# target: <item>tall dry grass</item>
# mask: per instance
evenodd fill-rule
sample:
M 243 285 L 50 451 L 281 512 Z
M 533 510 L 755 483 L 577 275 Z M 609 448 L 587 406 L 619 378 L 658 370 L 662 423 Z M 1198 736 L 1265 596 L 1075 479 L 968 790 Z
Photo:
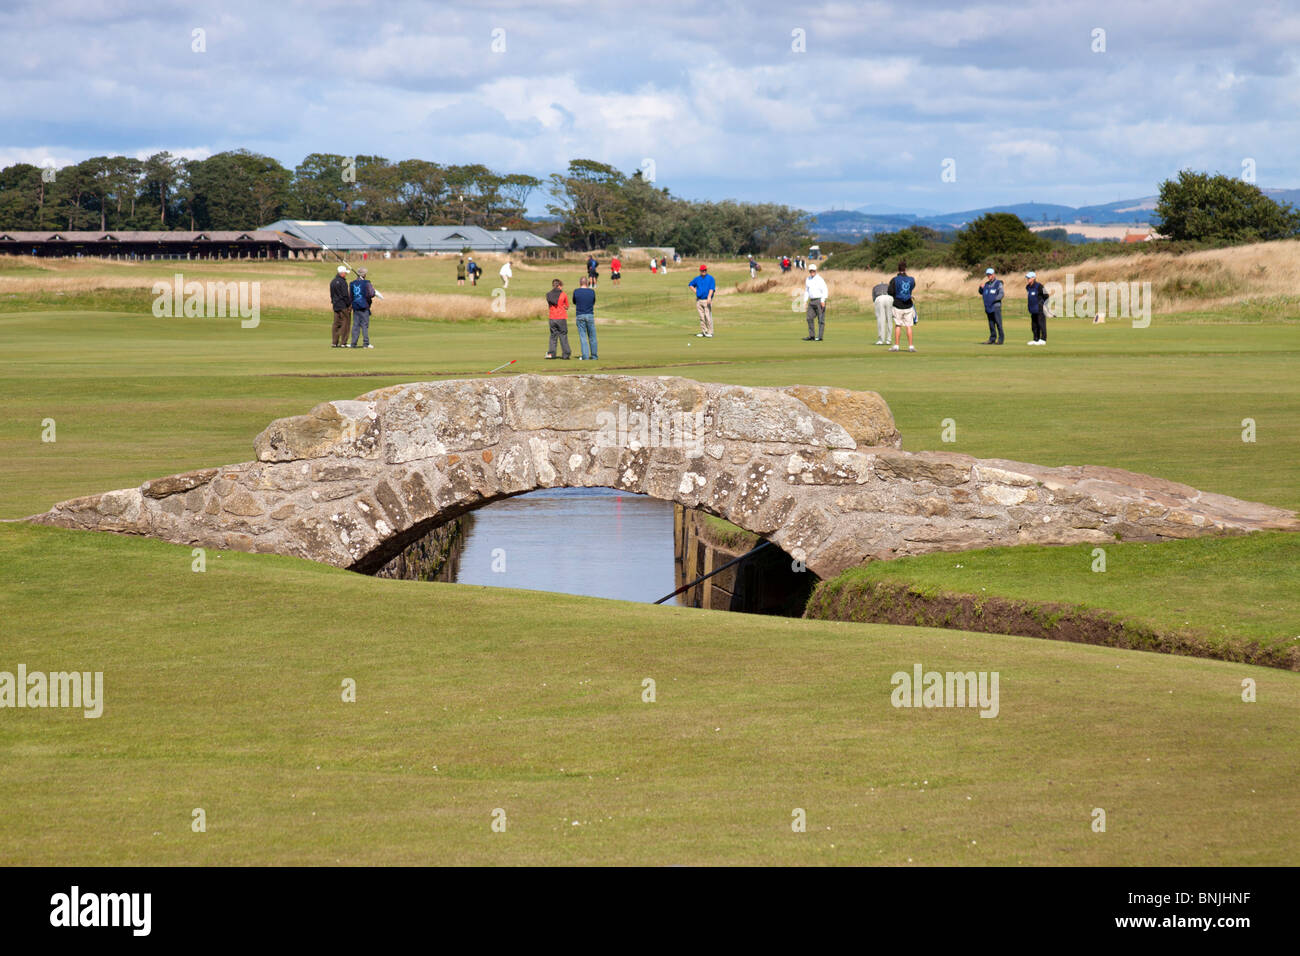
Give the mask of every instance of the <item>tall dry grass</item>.
M 505 296 L 501 299 L 457 294 L 386 292 L 374 307 L 385 317 L 422 318 L 456 321 L 471 320 L 524 320 L 546 317 L 545 301 L 536 296 Z M 47 273 L 40 276 L 10 276 L 0 274 L 0 294 L 23 295 L 62 293 L 66 295 L 116 289 L 133 290 L 152 296 L 155 282 L 171 284 L 179 264 L 154 263 L 132 263 L 131 275 L 87 275 L 75 265 L 65 268 L 43 269 Z M 318 279 L 261 279 L 267 273 L 259 269 L 253 281 L 259 282 L 260 309 L 316 310 L 329 312 L 330 298 Z M 187 281 L 205 281 L 202 271 L 190 269 L 186 262 Z M 140 265 L 153 265 L 153 270 L 140 269 Z

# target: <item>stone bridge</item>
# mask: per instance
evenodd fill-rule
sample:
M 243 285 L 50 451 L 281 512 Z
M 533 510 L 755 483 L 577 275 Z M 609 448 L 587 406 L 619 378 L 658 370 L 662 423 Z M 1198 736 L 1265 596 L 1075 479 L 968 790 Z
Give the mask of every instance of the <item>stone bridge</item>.
M 485 504 L 540 488 L 602 486 L 643 494 L 707 512 L 771 540 L 824 579 L 865 560 L 1002 545 L 1153 540 L 1300 527 L 1293 513 L 1138 474 L 1102 467 L 1049 467 L 940 452 L 904 452 L 888 405 L 876 394 L 824 387 L 749 388 L 666 377 L 521 375 L 517 377 L 398 385 L 317 406 L 308 414 L 274 421 L 254 442 L 257 460 L 150 480 L 138 487 L 69 500 L 30 520 L 57 526 L 145 535 L 185 545 L 296 556 L 372 573 L 435 526 Z

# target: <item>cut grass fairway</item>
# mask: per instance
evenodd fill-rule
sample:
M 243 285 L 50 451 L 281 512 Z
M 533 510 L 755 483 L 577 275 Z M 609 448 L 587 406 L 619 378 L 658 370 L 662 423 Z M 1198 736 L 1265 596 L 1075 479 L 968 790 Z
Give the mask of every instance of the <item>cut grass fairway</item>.
M 193 573 L 190 549 L 152 541 L 10 524 L 0 525 L 1 669 L 104 671 L 106 704 L 99 720 L 66 710 L 0 710 L 0 859 L 7 863 L 507 863 L 1292 864 L 1300 839 L 1296 804 L 1300 675 L 1252 666 L 1013 637 L 897 626 L 763 618 L 512 591 L 373 579 L 280 557 L 208 552 L 206 572 Z M 544 320 L 388 318 L 376 303 L 371 352 L 329 349 L 329 316 L 265 299 L 256 329 L 232 319 L 154 318 L 147 283 L 175 272 L 170 262 L 123 266 L 88 262 L 36 269 L 36 277 L 88 276 L 85 286 L 5 293 L 5 278 L 32 279 L 35 266 L 0 264 L 0 327 L 7 349 L 0 375 L 0 518 L 22 518 L 68 498 L 252 457 L 252 440 L 272 419 L 397 382 L 478 376 L 513 358 L 511 372 L 664 374 L 749 385 L 820 384 L 879 391 L 891 405 L 908 450 L 943 450 L 1041 463 L 1118 466 L 1273 505 L 1300 508 L 1300 330 L 1292 313 L 1260 322 L 1217 314 L 1157 315 L 1149 328 L 1052 320 L 1048 348 L 1026 348 L 1028 322 L 1007 309 L 1008 346 L 980 349 L 984 321 L 922 320 L 915 356 L 877 348 L 868 312 L 831 302 L 825 343 L 803 343 L 804 322 L 785 294 L 721 296 L 715 340 L 698 340 L 685 266 L 662 278 L 631 270 L 622 289 L 597 288 L 601 362 L 544 362 Z M 1008 549 L 969 556 L 982 588 L 1108 608 L 1237 629 L 1259 641 L 1285 640 L 1296 615 L 1294 546 L 1250 538 L 1114 547 L 1106 574 L 1090 574 L 1088 549 Z M 998 671 L 1001 702 L 996 720 L 969 709 L 894 709 L 889 678 L 918 664 L 935 671 Z M 369 263 L 379 287 L 491 298 L 493 281 L 457 292 L 450 262 Z M 176 264 L 197 278 L 307 277 L 325 297 L 328 264 Z M 964 556 L 941 555 L 866 572 L 966 592 Z M 553 273 L 575 283 L 575 264 L 517 271 L 510 293 L 541 297 Z M 145 286 L 96 289 L 94 279 L 131 273 Z M 717 269 L 724 289 L 748 274 L 730 264 Z M 340 700 L 344 678 L 357 681 L 357 703 Z M 807 811 L 807 833 L 791 832 L 794 809 Z M 206 811 L 207 833 L 191 832 L 193 809 Z M 1106 833 L 1092 832 L 1093 808 L 1107 811 Z M 1242 679 L 1257 681 L 1257 702 L 1242 701 Z M 506 811 L 507 832 L 491 832 L 493 809 Z M 656 681 L 656 702 L 642 703 L 644 678 Z M 945 418 L 956 424 L 956 442 L 941 441 Z
M 98 720 L 70 711 L 8 711 L 0 725 L 6 772 L 0 780 L 0 857 L 8 864 L 540 864 L 866 863 L 871 864 L 1280 864 L 1293 862 L 1300 824 L 1294 811 L 1300 675 L 1216 662 L 952 631 L 777 619 L 590 600 L 559 595 L 371 579 L 286 558 L 210 552 L 205 573 L 192 573 L 189 549 L 146 540 L 9 525 L 0 532 L 0 571 L 6 584 L 6 620 L 24 622 L 5 638 L 6 666 L 103 670 L 105 705 Z M 1000 676 L 998 717 L 985 720 L 976 709 L 895 709 L 890 676 L 918 663 L 927 670 L 996 671 Z M 1241 680 L 1257 679 L 1259 703 L 1241 701 Z M 356 703 L 341 702 L 343 679 L 356 680 Z M 190 830 L 195 807 L 206 812 L 207 833 Z M 795 808 L 807 813 L 807 833 L 791 831 Z M 1092 832 L 1094 808 L 1106 811 L 1106 833 Z M 644 678 L 655 680 L 655 703 L 642 702 Z M 507 815 L 504 834 L 490 829 L 497 808 Z

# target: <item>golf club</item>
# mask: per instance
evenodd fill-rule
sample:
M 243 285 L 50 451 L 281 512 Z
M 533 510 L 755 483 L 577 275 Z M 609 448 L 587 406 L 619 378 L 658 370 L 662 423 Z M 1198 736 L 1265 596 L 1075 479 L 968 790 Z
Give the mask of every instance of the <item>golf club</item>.
M 356 271 L 339 253 L 322 243 L 322 248 L 331 253 L 342 264 L 355 275 Z M 376 288 L 375 296 L 381 300 L 385 297 Z

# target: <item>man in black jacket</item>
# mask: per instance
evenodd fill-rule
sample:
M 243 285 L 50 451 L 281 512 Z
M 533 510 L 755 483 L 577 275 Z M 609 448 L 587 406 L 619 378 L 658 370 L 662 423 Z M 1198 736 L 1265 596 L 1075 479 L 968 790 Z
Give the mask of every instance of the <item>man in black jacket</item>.
M 1027 345 L 1046 345 L 1046 318 L 1045 313 L 1049 295 L 1042 282 L 1038 282 L 1034 271 L 1029 271 L 1026 275 L 1027 302 L 1031 320 L 1031 333 L 1034 337 Z
M 332 328 L 332 348 L 347 347 L 351 323 L 351 300 L 346 267 L 339 265 L 336 276 L 332 279 L 329 287 L 332 307 L 334 312 Z

